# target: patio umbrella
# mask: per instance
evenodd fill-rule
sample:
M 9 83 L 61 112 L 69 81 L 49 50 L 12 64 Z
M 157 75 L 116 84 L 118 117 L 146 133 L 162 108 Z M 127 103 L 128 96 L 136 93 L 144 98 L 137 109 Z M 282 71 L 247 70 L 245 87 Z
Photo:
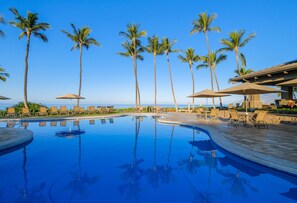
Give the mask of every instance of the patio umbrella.
M 85 99 L 85 98 L 75 94 L 67 94 L 65 95 L 56 97 L 56 99 L 71 99 L 69 100 L 74 99 Z
M 244 96 L 255 94 L 264 94 L 273 93 L 286 92 L 281 90 L 280 90 L 264 86 L 258 85 L 254 83 L 252 83 L 246 82 L 236 86 L 234 86 L 217 92 L 220 93 L 234 94 L 241 95 L 246 95 Z M 247 96 L 246 98 L 246 115 L 247 113 Z
M 219 97 L 230 96 L 227 94 L 214 92 L 214 91 L 207 89 L 204 90 L 199 92 L 198 92 L 187 97 L 204 98 L 210 98 Z
M 227 94 L 219 93 L 212 91 L 214 90 L 205 89 L 205 90 L 198 92 L 187 97 L 196 98 L 210 98 L 221 97 L 230 96 Z
M 297 86 L 297 78 L 295 79 L 293 79 L 285 82 L 279 83 L 276 85 L 281 86 Z
M 0 95 L 0 100 L 9 100 L 10 98 L 5 97 Z

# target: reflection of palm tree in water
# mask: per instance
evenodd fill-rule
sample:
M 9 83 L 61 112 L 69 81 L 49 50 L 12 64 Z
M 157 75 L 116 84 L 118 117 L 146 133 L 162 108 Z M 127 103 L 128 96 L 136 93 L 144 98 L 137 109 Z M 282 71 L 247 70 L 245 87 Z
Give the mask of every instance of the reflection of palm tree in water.
M 82 143 L 81 134 L 78 134 L 79 141 L 78 162 L 78 171 L 74 172 L 70 172 L 71 177 L 72 175 L 72 179 L 69 183 L 65 188 L 65 190 L 72 190 L 69 198 L 69 202 L 71 202 L 75 194 L 79 194 L 82 196 L 87 196 L 87 188 L 88 184 L 90 186 L 96 183 L 99 179 L 99 178 L 100 177 L 96 176 L 89 177 L 86 171 L 84 174 L 82 171 L 81 163 L 82 151 Z M 77 124 L 78 128 L 78 131 L 80 131 L 80 126 L 81 125 Z
M 201 163 L 200 164 L 200 160 L 194 159 L 194 156 L 193 151 L 194 147 L 192 144 L 191 147 L 189 158 L 182 159 L 182 160 L 178 162 L 178 164 L 181 168 L 185 168 L 190 174 L 192 174 L 196 173 L 196 168 L 200 167 Z M 195 140 L 195 132 L 197 133 L 201 133 L 199 131 L 195 131 L 193 128 L 193 143 Z
M 137 149 L 138 139 L 140 127 L 140 122 L 141 122 L 143 118 L 138 116 L 133 118 L 135 121 L 135 138 L 133 152 L 132 163 L 119 166 L 119 168 L 124 169 L 126 170 L 121 174 L 121 178 L 126 182 L 124 184 L 119 186 L 119 188 L 120 192 L 124 195 L 131 196 L 136 196 L 138 193 L 140 189 L 139 182 L 141 178 L 144 174 L 144 171 L 139 166 L 143 161 L 143 159 L 138 160 L 137 157 Z
M 26 167 L 27 161 L 27 156 L 26 147 L 24 147 L 23 150 L 23 162 L 22 167 L 24 179 L 24 187 L 21 189 L 19 189 L 19 193 L 20 193 L 19 197 L 14 201 L 17 202 L 23 202 L 34 203 L 47 202 L 44 196 L 41 194 L 40 193 L 46 186 L 46 184 L 44 182 L 37 186 L 32 188 L 30 191 L 28 188 L 28 180 Z

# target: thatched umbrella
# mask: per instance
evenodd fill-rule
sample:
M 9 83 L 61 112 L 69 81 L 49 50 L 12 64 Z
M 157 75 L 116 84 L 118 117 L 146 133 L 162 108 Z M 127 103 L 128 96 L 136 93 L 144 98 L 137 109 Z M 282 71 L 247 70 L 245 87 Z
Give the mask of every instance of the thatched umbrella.
M 259 85 L 252 83 L 246 82 L 239 85 L 235 86 L 219 91 L 218 92 L 218 93 L 235 94 L 239 95 L 243 95 L 248 96 L 246 95 L 260 94 L 264 94 L 275 93 L 284 92 L 284 91 L 277 89 Z M 247 113 L 247 96 L 246 98 L 246 115 Z
M 219 93 L 212 91 L 214 90 L 205 89 L 205 90 L 198 92 L 187 97 L 196 98 L 210 98 L 221 97 L 230 96 L 227 94 Z M 215 109 L 215 106 L 214 107 Z

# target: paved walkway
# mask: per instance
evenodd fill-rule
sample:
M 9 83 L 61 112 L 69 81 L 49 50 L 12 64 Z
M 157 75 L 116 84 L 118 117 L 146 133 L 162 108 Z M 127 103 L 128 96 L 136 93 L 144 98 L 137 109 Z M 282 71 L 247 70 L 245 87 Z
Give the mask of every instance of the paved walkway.
M 239 156 L 244 158 L 266 166 L 297 175 L 297 126 L 283 125 L 284 124 L 274 125 L 269 125 L 269 129 L 260 129 L 252 127 L 234 126 L 228 126 L 226 122 L 218 121 L 214 122 L 198 120 L 195 115 L 177 113 L 172 113 L 168 114 L 164 114 L 159 120 L 161 122 L 172 122 L 194 126 L 202 128 L 209 132 L 214 142 L 224 149 Z

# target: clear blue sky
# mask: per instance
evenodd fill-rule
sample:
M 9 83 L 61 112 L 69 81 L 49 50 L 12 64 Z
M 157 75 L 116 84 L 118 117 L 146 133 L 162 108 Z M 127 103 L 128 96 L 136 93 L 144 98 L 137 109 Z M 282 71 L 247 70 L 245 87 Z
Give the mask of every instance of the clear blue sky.
M 60 29 L 71 31 L 70 22 L 80 27 L 86 25 L 92 28 L 91 36 L 95 38 L 102 44 L 101 48 L 91 47 L 88 51 L 84 51 L 83 62 L 83 80 L 82 95 L 86 97 L 85 103 L 110 103 L 114 104 L 134 102 L 134 78 L 130 58 L 123 58 L 115 53 L 122 51 L 120 44 L 125 39 L 117 34 L 125 30 L 128 23 L 140 23 L 142 29 L 146 30 L 149 36 L 156 35 L 177 40 L 176 48 L 185 49 L 191 47 L 195 49 L 199 55 L 206 55 L 205 37 L 201 34 L 190 36 L 192 26 L 191 22 L 202 12 L 216 13 L 218 17 L 213 23 L 222 29 L 221 34 L 213 33 L 209 36 L 212 51 L 221 47 L 219 40 L 226 37 L 230 31 L 245 29 L 247 33 L 256 32 L 256 37 L 241 51 L 246 55 L 248 67 L 254 70 L 258 70 L 295 59 L 297 51 L 297 28 L 296 24 L 297 14 L 297 1 L 290 0 L 274 1 L 266 1 L 252 0 L 244 2 L 233 0 L 174 0 L 170 1 L 150 0 L 108 0 L 58 0 L 42 1 L 32 0 L 28 1 L 12 0 L 6 1 L 0 0 L 0 15 L 8 21 L 13 20 L 13 16 L 8 9 L 12 7 L 17 8 L 22 16 L 26 11 L 37 12 L 41 21 L 51 24 L 51 29 L 45 32 L 50 42 L 44 44 L 40 39 L 33 38 L 31 42 L 31 49 L 29 61 L 29 70 L 28 97 L 29 101 L 52 103 L 57 102 L 54 97 L 68 93 L 77 93 L 79 76 L 79 51 L 70 51 L 73 43 L 63 35 Z M 0 95 L 4 95 L 12 98 L 11 103 L 23 100 L 23 83 L 24 61 L 26 39 L 17 39 L 20 31 L 8 25 L 0 25 L 7 37 L 0 39 L 0 64 L 7 69 L 11 76 L 6 83 L 1 83 Z M 172 74 L 178 103 L 187 103 L 191 100 L 185 97 L 191 93 L 191 76 L 187 64 L 183 64 L 178 61 L 175 55 L 171 55 Z M 142 103 L 153 103 L 154 94 L 153 83 L 153 59 L 151 55 L 144 54 L 144 61 L 138 64 Z M 159 103 L 172 103 L 172 99 L 167 64 L 164 56 L 157 58 L 158 98 Z M 222 88 L 229 87 L 228 79 L 234 76 L 235 62 L 234 54 L 230 53 L 227 60 L 217 67 L 218 77 Z M 210 87 L 209 70 L 195 70 L 196 86 L 196 92 Z M 238 96 L 224 99 L 224 103 L 238 100 Z M 205 100 L 201 100 L 196 103 L 205 103 Z M 145 45 L 147 40 L 143 39 Z

